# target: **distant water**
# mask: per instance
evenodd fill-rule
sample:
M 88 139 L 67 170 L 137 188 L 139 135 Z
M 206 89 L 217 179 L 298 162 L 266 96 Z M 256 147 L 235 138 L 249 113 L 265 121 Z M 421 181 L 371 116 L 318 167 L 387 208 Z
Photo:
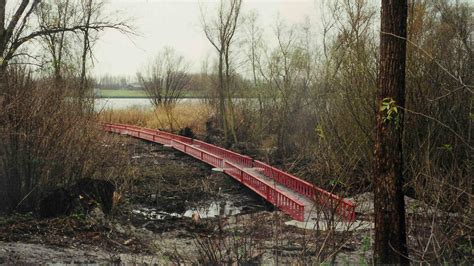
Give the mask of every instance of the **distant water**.
M 110 109 L 121 109 L 134 108 L 147 109 L 152 107 L 152 106 L 149 99 L 145 98 L 98 98 L 100 99 L 95 99 L 95 109 L 99 111 L 101 110 Z
M 130 108 L 147 109 L 151 109 L 152 105 L 149 99 L 145 98 L 99 98 L 95 100 L 95 109 L 98 111 L 102 110 L 111 109 L 117 110 Z M 197 98 L 187 98 L 185 99 L 180 99 L 178 103 L 198 103 L 204 100 L 203 99 Z

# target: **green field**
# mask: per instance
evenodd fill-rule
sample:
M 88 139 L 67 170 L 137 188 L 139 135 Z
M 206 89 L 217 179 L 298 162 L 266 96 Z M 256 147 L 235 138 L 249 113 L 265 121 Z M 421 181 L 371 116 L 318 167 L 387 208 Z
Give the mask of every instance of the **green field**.
M 115 90 L 111 89 L 102 89 L 100 90 L 96 90 L 96 96 L 99 98 L 146 98 L 147 96 L 144 90 L 135 90 L 119 89 Z

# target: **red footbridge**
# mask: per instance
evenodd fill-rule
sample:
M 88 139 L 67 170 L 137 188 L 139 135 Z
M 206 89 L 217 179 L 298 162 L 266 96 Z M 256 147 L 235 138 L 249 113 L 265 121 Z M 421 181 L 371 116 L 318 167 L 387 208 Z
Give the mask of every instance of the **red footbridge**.
M 334 214 L 343 221 L 352 222 L 356 219 L 355 204 L 290 174 L 250 157 L 198 140 L 158 130 L 123 124 L 112 124 L 108 123 L 102 125 L 104 131 L 128 135 L 140 139 L 168 146 L 189 155 L 222 171 L 250 189 L 281 210 L 289 215 L 294 219 L 301 222 L 313 219 L 317 209 Z

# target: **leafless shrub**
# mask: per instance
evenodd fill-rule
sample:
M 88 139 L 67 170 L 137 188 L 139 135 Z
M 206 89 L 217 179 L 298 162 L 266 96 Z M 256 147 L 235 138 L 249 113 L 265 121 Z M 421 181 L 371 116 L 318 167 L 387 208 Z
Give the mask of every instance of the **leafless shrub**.
M 198 247 L 198 262 L 204 264 L 211 264 L 215 265 L 220 264 L 233 264 L 231 263 L 244 264 L 257 263 L 258 259 L 261 254 L 259 250 L 258 243 L 253 239 L 252 234 L 248 235 L 249 232 L 242 232 L 240 233 L 234 232 L 229 236 L 198 236 L 195 238 L 195 242 Z
M 68 185 L 75 180 L 86 177 L 109 178 L 118 176 L 124 169 L 116 162 L 120 159 L 113 150 L 113 142 L 106 142 L 107 137 L 96 122 L 96 114 L 89 112 L 84 112 L 84 103 L 80 104 L 68 95 L 68 90 L 74 88 L 75 84 L 70 84 L 68 89 L 59 89 L 51 84 L 50 80 L 33 80 L 29 71 L 24 68 L 18 68 L 10 67 L 8 75 L 8 93 L 4 94 L 0 114 L 1 126 L 0 159 L 0 198 L 3 203 L 0 207 L 2 211 L 34 210 L 39 199 L 49 188 Z
M 210 228 L 213 232 L 205 233 L 195 234 L 193 238 L 193 249 L 195 253 L 191 254 L 175 249 L 175 252 L 170 256 L 172 261 L 179 264 L 184 263 L 194 263 L 208 265 L 212 265 L 235 264 L 240 265 L 257 264 L 261 261 L 261 257 L 264 252 L 264 241 L 269 239 L 269 236 L 262 221 L 258 222 L 254 220 L 245 220 L 231 223 L 226 220 L 230 218 L 219 217 L 217 221 L 201 221 L 204 225 Z

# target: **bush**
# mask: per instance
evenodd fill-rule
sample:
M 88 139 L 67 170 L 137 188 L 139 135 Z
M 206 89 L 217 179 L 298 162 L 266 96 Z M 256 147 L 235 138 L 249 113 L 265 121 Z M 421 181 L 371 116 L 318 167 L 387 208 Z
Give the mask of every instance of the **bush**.
M 74 86 L 74 82 L 63 82 L 60 86 L 48 79 L 34 80 L 30 72 L 22 68 L 10 68 L 8 72 L 6 90 L 0 100 L 0 185 L 0 212 L 25 211 L 35 210 L 38 200 L 48 191 L 55 187 L 66 186 L 71 184 L 75 180 L 92 177 L 109 178 L 118 171 L 108 171 L 104 175 L 105 166 L 118 165 L 119 158 L 105 142 L 107 135 L 101 131 L 96 121 L 96 114 L 92 112 L 91 102 L 71 96 Z

